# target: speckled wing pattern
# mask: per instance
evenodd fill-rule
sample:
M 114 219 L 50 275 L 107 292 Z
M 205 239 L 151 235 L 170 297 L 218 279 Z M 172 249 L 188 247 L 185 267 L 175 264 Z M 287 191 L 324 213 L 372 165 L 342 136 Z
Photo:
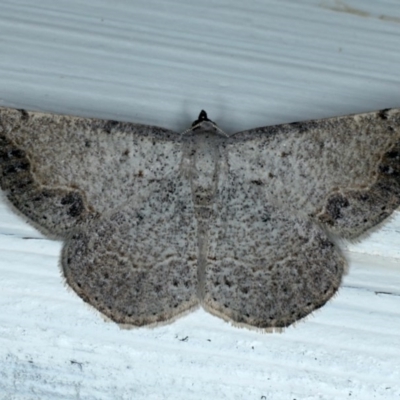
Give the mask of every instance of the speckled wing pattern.
M 138 326 L 167 321 L 200 305 L 210 312 L 234 323 L 250 327 L 267 328 L 286 327 L 325 304 L 339 288 L 346 263 L 335 238 L 354 239 L 383 221 L 400 205 L 400 111 L 395 109 L 355 115 L 252 129 L 229 136 L 225 134 L 202 112 L 189 130 L 180 134 L 158 127 L 111 121 L 47 114 L 0 108 L 0 184 L 11 204 L 45 234 L 64 240 L 61 263 L 66 282 L 85 301 L 117 323 Z
M 215 222 L 209 227 L 210 247 L 206 276 L 205 307 L 217 315 L 240 324 L 261 327 L 286 327 L 326 303 L 338 289 L 347 264 L 334 238 L 354 239 L 383 221 L 400 205 L 400 110 L 392 109 L 370 113 L 258 128 L 232 135 L 223 149 L 227 166 L 224 177 L 221 173 Z
M 179 174 L 181 152 L 176 143 L 181 135 L 161 128 L 125 123 L 28 112 L 8 109 L 0 109 L 0 141 L 1 185 L 11 203 L 40 230 L 65 241 L 62 253 L 62 268 L 66 281 L 81 298 L 118 323 L 142 325 L 164 320 L 196 306 L 197 274 L 196 269 L 197 245 L 196 228 L 189 185 Z

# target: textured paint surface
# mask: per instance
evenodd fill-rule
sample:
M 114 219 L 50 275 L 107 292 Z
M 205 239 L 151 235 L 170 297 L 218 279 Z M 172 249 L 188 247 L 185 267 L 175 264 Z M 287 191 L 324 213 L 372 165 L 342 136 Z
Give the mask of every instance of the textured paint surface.
M 227 136 L 202 112 L 192 128 L 181 134 L 153 126 L 30 112 L 24 110 L 0 109 L 0 183 L 10 202 L 40 230 L 64 241 L 61 264 L 66 281 L 80 297 L 117 323 L 138 326 L 170 320 L 199 305 L 214 314 L 237 324 L 262 328 L 278 328 L 288 326 L 326 303 L 339 288 L 346 263 L 334 238 L 354 239 L 387 218 L 400 205 L 400 111 L 395 109 L 355 115 L 252 129 Z

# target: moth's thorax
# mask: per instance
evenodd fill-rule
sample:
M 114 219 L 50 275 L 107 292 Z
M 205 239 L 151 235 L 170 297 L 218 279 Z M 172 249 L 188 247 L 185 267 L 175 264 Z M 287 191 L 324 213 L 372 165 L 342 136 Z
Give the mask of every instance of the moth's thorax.
M 194 205 L 200 207 L 209 206 L 213 203 L 217 189 L 219 165 L 220 161 L 220 152 L 221 144 L 225 141 L 226 137 L 212 122 L 204 121 L 185 133 L 183 140 L 185 163 L 187 165 L 191 184 Z
M 184 135 L 188 137 L 192 136 L 201 135 L 206 135 L 220 137 L 228 137 L 228 135 L 222 130 L 213 122 L 209 120 L 205 120 L 198 123 L 193 126 L 185 132 L 184 131 Z

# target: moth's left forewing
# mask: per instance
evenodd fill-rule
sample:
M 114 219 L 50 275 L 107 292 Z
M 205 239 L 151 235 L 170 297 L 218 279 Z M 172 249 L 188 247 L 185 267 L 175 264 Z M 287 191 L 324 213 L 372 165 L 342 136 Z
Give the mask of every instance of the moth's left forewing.
M 230 138 L 228 148 L 231 172 L 241 174 L 249 181 L 258 182 L 266 187 L 265 196 L 271 202 L 293 213 L 311 217 L 338 235 L 348 238 L 356 237 L 388 217 L 400 204 L 400 109 L 391 109 L 376 112 L 257 128 L 235 134 Z
M 203 304 L 207 310 L 235 323 L 264 328 L 285 327 L 304 317 L 327 302 L 339 288 L 346 266 L 346 261 L 340 249 L 332 240 L 332 233 L 345 238 L 357 237 L 386 218 L 400 203 L 400 110 L 385 110 L 377 112 L 252 129 L 229 137 L 225 143 L 221 164 L 215 208 L 218 216 L 209 227 L 210 241 Z

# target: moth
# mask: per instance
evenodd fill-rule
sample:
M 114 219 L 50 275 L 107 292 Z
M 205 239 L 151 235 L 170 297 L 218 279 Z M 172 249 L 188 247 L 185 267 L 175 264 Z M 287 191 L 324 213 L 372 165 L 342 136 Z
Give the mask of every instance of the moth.
M 400 205 L 400 109 L 388 109 L 369 113 L 256 128 L 230 135 L 223 132 L 203 111 L 187 131 L 178 133 L 160 127 L 115 121 L 48 114 L 0 107 L 0 185 L 10 204 L 44 234 L 63 241 L 61 268 L 67 284 L 86 302 L 119 325 L 141 326 L 169 321 L 199 306 L 219 317 L 238 325 L 268 329 L 286 327 L 324 305 L 337 291 L 346 268 L 346 261 L 338 244 L 338 239 L 356 239 L 384 221 Z

